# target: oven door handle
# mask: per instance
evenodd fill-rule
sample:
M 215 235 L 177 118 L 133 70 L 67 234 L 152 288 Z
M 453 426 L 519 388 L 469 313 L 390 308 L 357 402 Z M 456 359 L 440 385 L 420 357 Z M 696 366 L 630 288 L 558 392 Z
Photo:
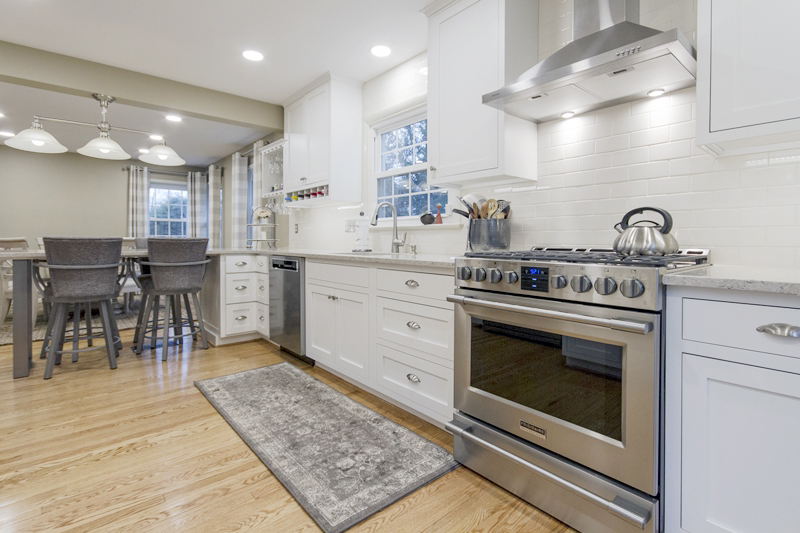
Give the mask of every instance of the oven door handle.
M 475 435 L 469 428 L 465 429 L 450 422 L 445 424 L 445 429 L 457 436 L 500 455 L 525 469 L 543 477 L 565 489 L 603 508 L 615 516 L 644 530 L 651 517 L 651 513 L 617 496 L 614 500 L 610 501 L 559 476 L 525 460 L 509 452 L 502 448 Z M 632 509 L 639 509 L 642 513 L 638 513 Z
M 448 295 L 446 299 L 450 302 L 463 305 L 473 305 L 498 310 L 515 312 L 540 317 L 557 319 L 597 326 L 605 327 L 616 330 L 645 335 L 653 331 L 653 323 L 648 321 L 639 322 L 615 318 L 602 318 L 524 306 L 495 302 L 457 295 Z

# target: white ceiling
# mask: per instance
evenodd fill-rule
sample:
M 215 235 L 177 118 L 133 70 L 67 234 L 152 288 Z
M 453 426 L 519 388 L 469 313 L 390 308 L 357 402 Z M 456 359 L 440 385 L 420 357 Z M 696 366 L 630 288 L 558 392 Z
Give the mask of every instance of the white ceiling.
M 328 71 L 363 83 L 427 49 L 427 20 L 419 11 L 433 0 L 240 0 L 214 1 L 180 0 L 0 0 L 0 40 L 79 58 L 275 104 L 282 104 L 287 98 Z M 109 108 L 108 121 L 113 126 L 165 132 L 168 143 L 192 166 L 206 166 L 266 134 L 257 130 L 190 118 L 179 124 L 166 123 L 163 113 L 114 104 Z M 33 114 L 90 122 L 100 122 L 100 107 L 93 99 L 0 83 L 0 130 L 19 131 L 30 126 Z M 45 123 L 45 128 L 73 151 L 98 133 L 89 128 Z M 132 155 L 142 144 L 142 136 L 112 131 L 112 136 Z M 373 57 L 369 50 L 375 44 L 389 45 L 393 53 L 387 58 Z M 242 58 L 243 50 L 260 50 L 266 58 L 259 63 Z

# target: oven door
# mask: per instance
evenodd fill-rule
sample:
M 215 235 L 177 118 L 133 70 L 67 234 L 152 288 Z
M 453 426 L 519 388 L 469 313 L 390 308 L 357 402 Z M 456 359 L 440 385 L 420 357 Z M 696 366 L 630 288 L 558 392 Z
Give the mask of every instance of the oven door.
M 631 311 L 460 289 L 447 299 L 455 303 L 455 409 L 651 495 L 658 494 L 657 460 L 661 323 L 659 314 Z

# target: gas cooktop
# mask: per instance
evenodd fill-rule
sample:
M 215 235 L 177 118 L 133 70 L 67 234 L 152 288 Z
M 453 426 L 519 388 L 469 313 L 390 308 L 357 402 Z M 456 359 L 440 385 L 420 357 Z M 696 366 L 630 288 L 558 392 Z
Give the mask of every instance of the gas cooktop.
M 637 256 L 628 256 L 617 253 L 610 249 L 591 248 L 539 247 L 535 247 L 530 250 L 520 251 L 503 251 L 469 252 L 465 253 L 465 257 L 479 259 L 564 262 L 569 263 L 585 263 L 647 267 L 662 267 L 673 268 L 679 265 L 696 265 L 708 263 L 708 251 L 699 249 L 680 250 L 676 253 L 667 255 Z

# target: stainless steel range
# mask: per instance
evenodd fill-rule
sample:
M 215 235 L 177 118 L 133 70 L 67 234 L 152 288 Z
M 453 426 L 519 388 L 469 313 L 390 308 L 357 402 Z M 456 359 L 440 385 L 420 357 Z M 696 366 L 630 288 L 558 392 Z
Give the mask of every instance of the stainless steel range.
M 456 260 L 456 291 L 447 299 L 455 304 L 455 418 L 447 426 L 453 433 L 456 460 L 580 531 L 595 533 L 658 532 L 663 528 L 659 502 L 663 489 L 663 455 L 661 433 L 663 425 L 663 314 L 665 298 L 661 277 L 666 273 L 707 267 L 708 253 L 704 250 L 684 250 L 668 256 L 624 256 L 605 249 L 535 248 L 529 251 L 470 253 Z

